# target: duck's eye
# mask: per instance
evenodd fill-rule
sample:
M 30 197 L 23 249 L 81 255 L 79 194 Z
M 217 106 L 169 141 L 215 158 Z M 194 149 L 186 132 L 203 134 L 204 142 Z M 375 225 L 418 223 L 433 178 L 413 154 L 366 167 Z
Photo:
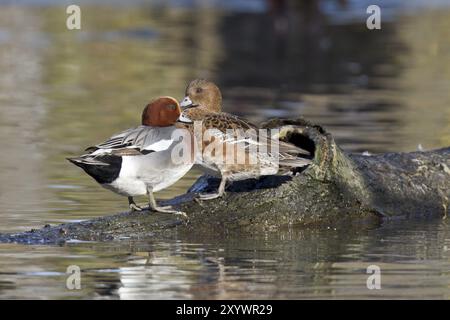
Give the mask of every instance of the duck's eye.
M 176 105 L 171 104 L 173 105 L 168 105 L 168 109 L 172 110 L 173 111 L 177 110 L 176 109 Z
M 200 93 L 204 90 L 200 87 L 196 88 L 196 93 Z

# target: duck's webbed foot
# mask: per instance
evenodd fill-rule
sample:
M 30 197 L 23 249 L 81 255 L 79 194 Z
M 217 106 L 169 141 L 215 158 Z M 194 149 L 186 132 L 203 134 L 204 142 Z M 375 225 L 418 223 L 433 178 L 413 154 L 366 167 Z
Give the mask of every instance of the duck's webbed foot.
M 179 215 L 184 217 L 187 218 L 187 214 L 184 212 L 173 209 L 171 206 L 167 206 L 159 207 L 161 206 L 157 206 L 155 207 L 150 209 L 156 212 L 172 214 Z
M 180 215 L 185 218 L 187 218 L 187 214 L 181 211 L 179 211 L 174 209 L 170 206 L 158 206 L 154 197 L 153 192 L 151 187 L 147 187 L 147 192 L 149 200 L 149 209 L 152 211 L 163 213 L 173 214 Z
M 216 199 L 222 197 L 225 193 L 225 189 L 227 178 L 224 176 L 223 175 L 217 192 L 215 193 L 209 193 L 199 194 L 197 198 L 199 200 L 209 200 Z
M 201 200 L 210 200 L 218 198 L 223 196 L 224 195 L 224 191 L 222 194 L 218 192 L 216 193 L 210 193 L 198 194 L 198 199 Z
M 143 209 L 136 204 L 133 199 L 133 197 L 128 197 L 129 207 L 132 212 L 135 211 L 142 211 Z

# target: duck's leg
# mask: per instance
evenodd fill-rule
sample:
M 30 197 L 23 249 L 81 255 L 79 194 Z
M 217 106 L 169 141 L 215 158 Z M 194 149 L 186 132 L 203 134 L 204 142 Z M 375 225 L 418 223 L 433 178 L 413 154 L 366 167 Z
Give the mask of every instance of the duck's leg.
M 153 194 L 153 190 L 151 186 L 147 186 L 147 193 L 149 201 L 149 209 L 156 212 L 174 214 L 181 215 L 185 217 L 187 217 L 186 213 L 182 212 L 183 211 L 178 211 L 174 209 L 170 206 L 159 207 L 157 204 Z
M 130 210 L 133 211 L 142 211 L 142 208 L 137 205 L 134 201 L 133 197 L 129 196 L 128 198 L 129 206 Z
M 222 175 L 221 181 L 219 186 L 218 188 L 218 192 L 216 193 L 211 193 L 199 194 L 198 197 L 199 200 L 210 200 L 215 199 L 221 197 L 225 194 L 225 190 L 227 179 L 228 178 L 224 175 Z

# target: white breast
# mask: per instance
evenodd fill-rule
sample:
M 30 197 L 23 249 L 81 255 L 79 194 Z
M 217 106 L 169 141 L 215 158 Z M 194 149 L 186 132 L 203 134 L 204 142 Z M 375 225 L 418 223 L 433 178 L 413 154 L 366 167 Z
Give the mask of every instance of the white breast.
M 172 185 L 185 175 L 191 168 L 194 163 L 184 163 L 180 164 L 172 162 L 172 149 L 179 143 L 184 143 L 177 141 L 175 142 L 171 139 L 164 139 L 147 147 L 151 150 L 158 149 L 162 151 L 156 151 L 145 155 L 131 156 L 123 156 L 121 170 L 118 178 L 112 183 L 104 187 L 126 196 L 135 196 L 147 194 L 147 187 L 151 187 L 155 193 Z

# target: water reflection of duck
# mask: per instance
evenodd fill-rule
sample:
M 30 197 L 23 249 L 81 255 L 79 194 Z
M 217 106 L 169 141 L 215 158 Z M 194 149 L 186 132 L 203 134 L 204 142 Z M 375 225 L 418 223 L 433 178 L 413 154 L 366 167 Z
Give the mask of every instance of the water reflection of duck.
M 186 89 L 185 98 L 180 105 L 186 109 L 182 112 L 190 119 L 202 121 L 201 137 L 195 131 L 195 137 L 202 154 L 197 161 L 207 171 L 221 174 L 221 182 L 217 193 L 207 194 L 200 194 L 199 199 L 206 200 L 221 197 L 225 191 L 226 182 L 256 178 L 260 176 L 276 174 L 280 171 L 288 171 L 294 167 L 302 167 L 307 165 L 311 162 L 309 153 L 292 144 L 272 139 L 268 134 L 265 138 L 258 134 L 258 127 L 248 121 L 231 114 L 225 113 L 221 111 L 222 98 L 220 90 L 214 83 L 201 79 L 197 79 L 190 82 Z M 208 145 L 213 141 L 219 141 L 218 148 L 214 151 L 208 150 Z M 240 133 L 253 129 L 253 134 L 249 135 Z M 239 154 L 243 155 L 240 161 L 236 161 Z M 229 150 L 233 150 L 231 156 L 229 158 Z M 278 150 L 273 151 L 276 146 Z
M 183 214 L 169 207 L 158 207 L 155 200 L 153 193 L 171 186 L 189 171 L 193 163 L 174 164 L 171 160 L 171 154 L 174 147 L 180 142 L 174 141 L 173 134 L 176 129 L 175 123 L 190 121 L 185 118 L 180 118 L 181 112 L 179 104 L 173 97 L 161 97 L 154 100 L 145 107 L 142 114 L 142 125 L 135 128 L 131 128 L 113 136 L 103 143 L 87 148 L 88 153 L 78 157 L 67 159 L 72 163 L 80 167 L 104 187 L 128 198 L 130 210 L 142 210 L 133 200 L 133 196 L 148 195 L 150 209 L 158 212 Z

